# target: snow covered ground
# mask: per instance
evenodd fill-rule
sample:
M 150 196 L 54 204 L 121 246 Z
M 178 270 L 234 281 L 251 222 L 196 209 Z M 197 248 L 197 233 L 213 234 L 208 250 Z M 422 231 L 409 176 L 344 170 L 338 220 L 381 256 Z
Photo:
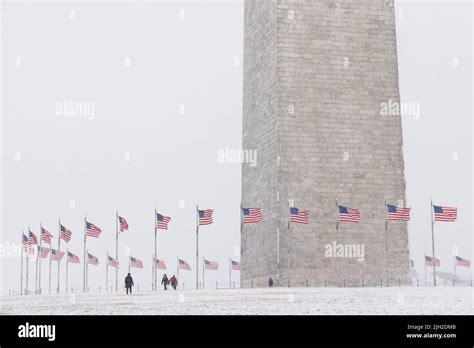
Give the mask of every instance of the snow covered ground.
M 128 296 L 122 293 L 101 293 L 52 295 L 4 296 L 0 298 L 0 314 L 31 314 L 46 315 L 50 314 L 71 315 L 91 314 L 96 315 L 121 314 L 150 315 L 185 315 L 189 314 L 206 315 L 240 314 L 247 315 L 311 315 L 326 314 L 330 315 L 399 314 L 457 314 L 464 315 L 473 314 L 474 293 L 472 287 L 390 287 L 388 288 L 284 288 L 262 289 L 188 290 L 149 292 L 141 292 Z

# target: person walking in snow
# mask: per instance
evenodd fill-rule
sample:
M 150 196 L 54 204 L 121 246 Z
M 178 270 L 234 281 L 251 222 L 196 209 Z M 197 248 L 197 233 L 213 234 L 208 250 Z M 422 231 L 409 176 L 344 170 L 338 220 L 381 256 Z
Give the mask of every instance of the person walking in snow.
M 164 288 L 164 290 L 167 290 L 167 286 L 169 283 L 169 279 L 168 279 L 166 274 L 165 273 L 162 279 L 161 284 L 163 284 Z
M 128 295 L 129 292 L 132 293 L 132 288 L 134 285 L 133 279 L 130 274 L 129 272 L 125 279 L 126 294 Z
M 177 278 L 173 275 L 170 280 L 170 283 L 174 290 L 176 290 L 177 286 Z
M 271 277 L 269 279 L 269 287 L 273 287 L 273 281 Z

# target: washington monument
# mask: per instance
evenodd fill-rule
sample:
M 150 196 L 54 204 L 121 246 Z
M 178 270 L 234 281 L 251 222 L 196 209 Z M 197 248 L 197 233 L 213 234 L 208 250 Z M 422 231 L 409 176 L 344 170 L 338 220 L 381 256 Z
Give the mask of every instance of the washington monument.
M 291 1 L 287 0 L 246 0 L 245 5 L 244 48 L 243 138 L 243 150 L 256 151 L 258 158 L 256 165 L 243 164 L 242 203 L 243 207 L 262 207 L 263 222 L 243 226 L 241 240 L 241 287 L 267 287 L 270 276 L 278 286 L 375 286 L 408 281 L 409 261 L 407 223 L 398 221 L 386 223 L 388 204 L 406 208 L 402 131 L 400 114 L 381 112 L 386 105 L 400 105 L 394 2 L 390 0 L 353 1 L 347 0 Z M 359 209 L 360 222 L 339 222 L 339 206 Z M 289 223 L 291 206 L 309 212 L 309 224 Z

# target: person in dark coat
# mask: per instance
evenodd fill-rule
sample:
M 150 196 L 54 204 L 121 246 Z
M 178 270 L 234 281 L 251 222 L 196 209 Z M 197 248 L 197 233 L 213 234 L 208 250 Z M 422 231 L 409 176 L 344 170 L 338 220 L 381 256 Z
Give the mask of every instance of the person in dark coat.
M 128 273 L 125 279 L 126 294 L 128 295 L 129 292 L 132 293 L 132 288 L 134 285 L 133 279 L 130 274 L 131 273 Z
M 176 290 L 177 286 L 177 278 L 173 275 L 170 279 L 170 283 L 174 290 Z
M 269 287 L 273 287 L 273 281 L 271 277 L 269 279 Z
M 167 290 L 167 287 L 169 283 L 169 279 L 168 279 L 166 274 L 164 274 L 162 279 L 161 284 L 165 285 L 164 286 L 164 290 Z

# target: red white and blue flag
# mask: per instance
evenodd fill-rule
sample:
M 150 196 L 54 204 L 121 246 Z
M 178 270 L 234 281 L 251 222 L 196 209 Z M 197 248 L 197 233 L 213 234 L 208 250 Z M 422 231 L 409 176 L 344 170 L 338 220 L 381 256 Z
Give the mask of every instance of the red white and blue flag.
M 360 220 L 360 214 L 358 209 L 353 208 L 349 208 L 342 206 L 338 206 L 339 210 L 339 221 L 341 222 L 345 222 L 358 223 Z
M 218 263 L 216 262 L 214 262 L 204 259 L 204 266 L 206 270 L 218 270 Z
M 45 247 L 40 246 L 38 247 L 39 251 L 39 254 L 40 258 L 47 258 L 49 254 L 50 249 Z
M 168 223 L 170 222 L 171 218 L 167 216 L 164 216 L 158 213 L 156 213 L 156 228 L 159 229 L 168 230 Z
M 53 236 L 52 234 L 47 231 L 47 230 L 42 227 L 41 228 L 41 241 L 42 241 L 48 244 L 52 244 L 51 243 Z
M 72 232 L 66 228 L 62 225 L 60 225 L 60 238 L 62 239 L 67 243 L 69 242 L 71 238 Z
M 191 270 L 191 269 L 188 263 L 181 259 L 178 259 L 178 265 L 179 269 L 190 270 Z
M 236 270 L 240 271 L 240 262 L 239 262 L 232 260 L 231 261 L 231 268 L 232 270 Z
M 125 219 L 125 218 L 119 216 L 118 219 L 119 217 L 120 231 L 122 232 L 129 229 L 129 226 L 126 220 Z
M 158 269 L 166 270 L 166 265 L 164 261 L 163 260 L 155 259 L 155 268 Z
M 88 264 L 97 265 L 99 264 L 98 258 L 97 257 L 93 255 L 88 253 Z
M 410 212 L 411 208 L 400 208 L 394 205 L 387 205 L 388 215 L 388 221 L 410 221 Z
M 456 260 L 456 265 L 460 267 L 470 268 L 471 262 L 470 261 L 457 256 L 455 256 Z
M 118 267 L 119 263 L 113 258 L 109 255 L 107 255 L 107 262 L 108 266 L 113 267 Z
M 262 219 L 262 213 L 261 208 L 242 208 L 243 216 L 243 222 L 244 224 L 251 223 L 257 223 L 261 221 Z
M 62 257 L 64 256 L 64 252 L 53 249 L 51 249 L 51 260 L 56 261 L 61 261 Z
M 78 263 L 76 264 L 80 263 L 79 257 L 68 251 L 68 255 L 67 262 L 70 263 Z
M 22 235 L 22 239 L 23 251 L 28 251 L 29 249 L 29 244 L 28 237 L 23 234 Z
M 212 217 L 213 213 L 213 209 L 208 209 L 204 210 L 198 210 L 199 220 L 199 225 L 208 225 L 213 223 L 213 219 Z
M 290 222 L 292 222 L 304 224 L 308 224 L 309 222 L 308 217 L 309 219 L 309 212 L 307 211 L 300 211 L 298 208 L 292 207 L 290 209 Z
M 439 267 L 440 265 L 440 260 L 436 258 L 433 259 L 433 258 L 429 256 L 425 256 L 425 265 L 428 266 L 432 267 L 434 265 L 435 267 Z
M 446 207 L 433 205 L 434 215 L 434 221 L 447 222 L 454 222 L 457 218 L 457 208 L 451 207 Z
M 33 232 L 29 230 L 29 235 L 28 242 L 30 245 L 37 244 L 38 244 L 38 240 L 37 237 Z
M 86 221 L 86 236 L 98 238 L 101 233 L 102 232 L 100 228 L 93 224 Z
M 143 264 L 142 261 L 133 257 L 130 257 L 130 267 L 137 268 L 143 268 Z

